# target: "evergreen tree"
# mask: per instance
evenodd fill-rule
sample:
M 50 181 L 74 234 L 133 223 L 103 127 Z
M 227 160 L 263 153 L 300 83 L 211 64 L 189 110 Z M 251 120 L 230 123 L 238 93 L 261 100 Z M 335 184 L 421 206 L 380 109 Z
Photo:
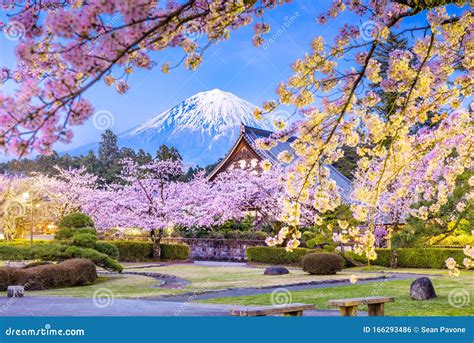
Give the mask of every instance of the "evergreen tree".
M 390 33 L 386 41 L 378 45 L 378 46 L 374 53 L 374 59 L 380 63 L 380 75 L 383 80 L 387 79 L 387 74 L 389 66 L 390 54 L 394 51 L 398 49 L 406 50 L 408 46 L 408 40 Z M 382 118 L 388 120 L 390 114 L 395 112 L 398 107 L 396 101 L 400 93 L 394 92 L 384 92 L 379 84 L 371 84 L 372 90 L 381 98 L 381 102 L 375 106 L 371 108 L 377 114 Z
M 98 152 L 99 167 L 97 175 L 101 178 L 103 183 L 108 184 L 113 183 L 118 180 L 117 177 L 121 171 L 120 158 L 120 151 L 117 144 L 117 137 L 111 130 L 107 130 L 102 134 Z
M 148 153 L 146 153 L 143 149 L 139 149 L 138 153 L 136 154 L 135 161 L 140 165 L 144 165 L 150 163 L 152 160 L 152 156 Z
M 158 149 L 156 153 L 155 159 L 161 161 L 165 160 L 182 161 L 182 157 L 177 149 L 173 147 L 169 147 L 163 144 Z
M 100 164 L 93 150 L 91 149 L 86 156 L 82 156 L 80 157 L 81 161 L 81 164 L 85 167 L 88 172 L 97 175 L 98 172 L 100 168 Z

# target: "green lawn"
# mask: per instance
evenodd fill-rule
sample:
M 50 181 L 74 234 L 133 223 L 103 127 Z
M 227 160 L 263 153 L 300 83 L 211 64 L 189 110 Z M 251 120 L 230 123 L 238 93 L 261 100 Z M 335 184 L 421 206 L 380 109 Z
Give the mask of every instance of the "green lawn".
M 105 276 L 100 276 L 94 284 L 85 286 L 65 288 L 55 289 L 40 291 L 29 291 L 28 296 L 44 296 L 49 295 L 56 296 L 79 297 L 85 297 L 92 298 L 97 290 L 106 288 L 112 292 L 115 298 L 125 298 L 150 297 L 183 292 L 178 290 L 170 290 L 154 288 L 152 287 L 158 283 L 155 279 L 145 276 L 129 275 L 110 275 Z
M 448 269 L 433 269 L 411 268 L 405 268 L 391 269 L 386 267 L 378 266 L 372 266 L 369 268 L 365 266 L 361 267 L 352 267 L 344 270 L 348 271 L 361 272 L 368 272 L 391 273 L 405 273 L 414 274 L 435 275 L 448 275 Z
M 266 287 L 310 282 L 315 281 L 340 280 L 348 280 L 352 272 L 348 271 L 341 272 L 336 275 L 310 275 L 302 271 L 302 268 L 290 268 L 290 273 L 286 275 L 272 276 L 263 275 L 264 268 L 260 267 L 230 266 L 221 267 L 219 266 L 199 266 L 191 264 L 179 264 L 162 267 L 139 269 L 134 271 L 150 271 L 178 276 L 191 282 L 191 284 L 185 288 L 189 291 L 221 290 L 225 289 L 234 288 Z M 362 272 L 357 274 L 360 279 L 382 276 L 378 273 L 366 273 Z
M 386 304 L 386 315 L 391 316 L 453 316 L 474 315 L 474 272 L 464 272 L 460 277 L 436 276 L 431 277 L 438 297 L 427 301 L 420 301 L 412 300 L 409 296 L 410 283 L 415 279 L 391 281 L 385 281 L 368 284 L 356 284 L 345 286 L 291 292 L 291 302 L 297 302 L 314 304 L 319 308 L 331 308 L 326 305 L 329 299 L 375 296 L 396 296 L 396 302 Z M 201 301 L 208 303 L 250 305 L 271 305 L 271 294 L 262 294 L 262 295 L 220 298 Z M 453 299 L 451 303 L 465 306 L 453 307 L 448 299 L 450 291 Z M 363 306 L 360 310 L 367 310 Z M 456 294 L 461 295 L 456 298 Z
M 297 268 L 292 268 L 289 275 L 275 276 L 267 276 L 263 275 L 264 268 L 244 267 L 240 266 L 230 267 L 199 266 L 190 264 L 178 264 L 162 267 L 129 269 L 125 271 L 152 272 L 174 275 L 187 280 L 190 284 L 180 289 L 173 289 L 153 288 L 152 286 L 157 285 L 158 281 L 150 277 L 124 274 L 120 275 L 111 275 L 101 276 L 93 285 L 41 291 L 35 291 L 27 292 L 31 295 L 49 295 L 83 297 L 92 297 L 96 289 L 107 288 L 112 291 L 115 297 L 122 298 L 150 297 L 191 292 L 196 293 L 237 288 L 276 286 L 316 281 L 339 280 L 348 280 L 352 272 L 342 272 L 337 275 L 325 276 L 316 276 L 307 274 Z M 357 273 L 360 279 L 379 276 L 377 273 Z

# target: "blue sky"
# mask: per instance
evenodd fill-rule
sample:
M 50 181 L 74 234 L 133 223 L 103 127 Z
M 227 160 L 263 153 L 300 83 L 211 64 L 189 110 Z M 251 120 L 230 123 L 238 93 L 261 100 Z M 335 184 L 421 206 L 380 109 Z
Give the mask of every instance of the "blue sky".
M 361 18 L 355 18 L 348 11 L 326 25 L 318 25 L 315 20 L 320 13 L 328 8 L 330 0 L 313 1 L 309 0 L 296 0 L 289 4 L 280 6 L 276 9 L 266 12 L 265 19 L 273 28 L 268 38 L 274 35 L 273 43 L 256 49 L 252 43 L 253 29 L 251 25 L 232 32 L 230 39 L 210 48 L 205 54 L 203 64 L 195 71 L 190 71 L 181 66 L 165 76 L 158 67 L 151 71 L 137 71 L 130 79 L 130 91 L 124 95 L 117 94 L 114 89 L 106 86 L 101 82 L 86 93 L 86 97 L 92 101 L 97 111 L 106 110 L 113 114 L 115 121 L 112 129 L 116 134 L 126 130 L 175 105 L 184 99 L 198 92 L 217 88 L 231 92 L 259 106 L 262 101 L 275 98 L 275 90 L 279 82 L 288 78 L 291 74 L 290 65 L 294 60 L 303 56 L 308 50 L 311 39 L 320 34 L 328 40 L 337 33 L 336 29 L 341 22 L 363 23 Z M 75 129 L 76 133 L 72 143 L 68 147 L 56 146 L 58 150 L 70 149 L 99 139 L 102 131 L 96 129 L 91 120 L 83 126 Z M 6 65 L 12 67 L 15 62 L 13 51 L 14 45 L 0 34 L 0 66 Z M 180 60 L 184 53 L 179 49 L 172 49 L 158 55 L 157 61 L 160 66 L 163 62 Z M 0 20 L 5 20 L 4 15 L 0 14 Z M 280 29 L 281 34 L 275 34 Z
M 274 42 L 264 47 L 255 48 L 252 43 L 253 29 L 251 25 L 232 32 L 230 39 L 210 48 L 205 54 L 203 64 L 195 71 L 190 71 L 181 66 L 166 75 L 157 68 L 151 71 L 137 71 L 130 79 L 130 91 L 124 95 L 118 95 L 114 90 L 100 83 L 86 93 L 86 97 L 92 101 L 97 110 L 106 110 L 111 112 L 116 120 L 112 129 L 116 134 L 124 131 L 175 105 L 184 99 L 198 92 L 217 88 L 231 92 L 259 106 L 262 101 L 275 98 L 275 89 L 279 82 L 288 78 L 291 74 L 290 64 L 296 59 L 304 55 L 312 38 L 317 34 L 332 35 L 331 26 L 319 26 L 315 20 L 316 16 L 330 4 L 328 0 L 321 1 L 299 0 L 270 11 L 265 14 L 265 19 L 272 27 L 271 37 L 281 28 L 285 32 L 275 36 Z M 98 140 L 102 132 L 94 127 L 90 120 L 83 126 L 75 129 L 76 134 L 68 149 Z M 15 62 L 13 51 L 14 45 L 2 36 L 0 40 L 0 64 L 12 67 Z M 183 52 L 177 48 L 158 55 L 158 63 L 169 61 L 176 61 L 182 58 Z M 64 146 L 57 146 L 57 150 L 63 150 Z

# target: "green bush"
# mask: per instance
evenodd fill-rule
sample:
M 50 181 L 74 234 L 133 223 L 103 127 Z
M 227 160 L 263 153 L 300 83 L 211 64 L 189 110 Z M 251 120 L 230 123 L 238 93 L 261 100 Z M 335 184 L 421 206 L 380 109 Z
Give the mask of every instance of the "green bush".
M 105 254 L 114 259 L 117 260 L 119 259 L 119 251 L 117 247 L 109 243 L 99 241 L 94 244 L 93 248 L 99 252 Z
M 78 212 L 74 213 L 72 213 L 63 217 L 60 222 L 59 225 L 60 228 L 77 228 L 94 227 L 94 223 L 92 219 L 88 216 L 82 213 Z
M 89 248 L 93 248 L 97 240 L 97 236 L 95 234 L 87 233 L 78 233 L 73 235 L 72 240 L 72 245 L 76 246 Z
M 107 255 L 90 248 L 82 248 L 74 246 L 69 246 L 65 251 L 66 256 L 69 258 L 83 258 L 92 260 L 96 265 L 101 267 L 107 270 L 113 271 L 122 272 L 123 268 L 117 261 L 111 258 Z
M 287 252 L 285 248 L 281 247 L 274 247 L 263 246 L 259 247 L 249 247 L 246 252 L 247 258 L 249 262 L 265 263 L 272 264 L 300 264 L 301 261 L 304 255 L 309 254 L 307 253 L 318 252 L 315 249 L 297 248 L 291 252 Z
M 302 259 L 302 263 L 303 271 L 307 272 L 313 275 L 333 275 L 342 270 L 343 269 L 344 261 L 342 257 L 338 254 L 320 253 L 311 253 L 305 255 Z
M 429 268 L 442 269 L 446 268 L 445 264 L 445 260 L 452 256 L 460 265 L 465 256 L 462 249 L 425 248 L 402 248 L 396 249 L 398 260 L 398 267 L 403 268 Z M 372 264 L 381 266 L 390 267 L 390 259 L 391 253 L 390 249 L 376 249 L 377 259 L 371 262 Z M 346 255 L 360 262 L 366 263 L 368 261 L 363 257 L 355 254 L 351 252 L 346 253 Z
M 8 246 L 10 245 L 1 244 L 0 247 L 0 260 L 26 260 L 33 259 L 32 254 L 30 250 L 30 247 L 26 245 L 22 246 L 20 245 L 16 245 Z
M 25 246 L 14 246 L 0 245 L 0 259 L 5 260 L 33 260 L 35 259 L 47 261 L 61 261 L 73 258 L 84 258 L 92 260 L 95 264 L 108 270 L 122 271 L 122 266 L 116 261 L 106 254 L 90 248 L 84 248 L 57 243 L 43 243 L 33 245 L 33 247 Z
M 67 254 L 66 256 L 65 251 L 68 246 L 63 244 L 55 243 L 49 243 L 47 244 L 42 244 L 34 245 L 31 249 L 31 259 L 39 259 L 49 261 L 59 261 L 67 259 Z
M 133 241 L 106 241 L 106 243 L 110 244 L 117 248 L 120 261 L 129 262 L 138 262 L 149 261 L 153 259 L 153 243 L 149 242 Z M 189 258 L 189 248 L 187 245 L 175 244 L 161 244 L 161 258 L 167 260 L 185 260 Z
M 85 227 L 83 228 L 63 228 L 59 229 L 55 235 L 55 240 L 68 241 L 72 241 L 74 235 L 79 234 L 87 234 L 94 235 L 96 236 L 97 234 L 95 229 L 91 227 Z
M 108 243 L 116 247 L 118 250 L 119 258 L 118 256 L 119 261 L 128 262 L 140 262 L 152 260 L 153 256 L 153 243 L 149 242 L 131 241 L 105 241 Z
M 187 245 L 177 244 L 162 244 L 160 245 L 161 249 L 161 258 L 167 260 L 186 260 L 189 258 L 190 252 L 189 248 Z
M 56 264 L 40 265 L 25 269 L 13 268 L 0 268 L 0 290 L 5 291 L 9 285 L 23 285 L 26 290 L 40 290 L 54 288 L 79 286 L 89 284 L 95 281 L 97 277 L 96 267 L 92 261 L 84 259 L 72 259 Z

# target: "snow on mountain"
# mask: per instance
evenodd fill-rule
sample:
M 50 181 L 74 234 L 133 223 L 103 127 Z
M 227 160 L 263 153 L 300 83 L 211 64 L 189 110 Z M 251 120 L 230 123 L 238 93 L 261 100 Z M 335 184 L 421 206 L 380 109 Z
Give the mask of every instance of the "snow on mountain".
M 142 149 L 154 155 L 159 146 L 163 144 L 177 148 L 181 154 L 185 163 L 203 166 L 216 162 L 220 158 L 225 156 L 238 137 L 241 123 L 251 126 L 274 131 L 273 125 L 267 120 L 258 121 L 252 116 L 256 106 L 246 101 L 229 92 L 216 89 L 214 90 L 198 93 L 186 99 L 177 105 L 145 122 L 118 135 L 118 143 L 120 147 L 127 147 L 137 150 Z M 72 150 L 71 154 L 84 154 L 90 149 L 97 150 L 97 142 Z

